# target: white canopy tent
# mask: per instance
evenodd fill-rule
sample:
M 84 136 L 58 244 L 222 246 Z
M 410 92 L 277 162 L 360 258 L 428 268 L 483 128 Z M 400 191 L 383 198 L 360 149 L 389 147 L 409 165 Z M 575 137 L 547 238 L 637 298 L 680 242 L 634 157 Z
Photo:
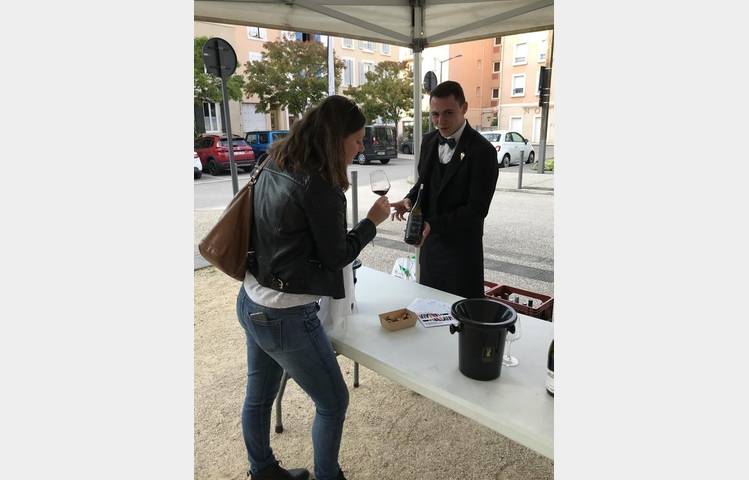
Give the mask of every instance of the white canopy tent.
M 370 0 L 367 5 L 351 0 L 194 0 L 194 19 L 200 21 L 255 26 L 376 41 L 411 48 L 414 54 L 414 155 L 418 160 L 421 143 L 421 51 L 427 47 L 549 29 L 553 29 L 553 0 L 503 0 L 493 1 L 471 0 Z

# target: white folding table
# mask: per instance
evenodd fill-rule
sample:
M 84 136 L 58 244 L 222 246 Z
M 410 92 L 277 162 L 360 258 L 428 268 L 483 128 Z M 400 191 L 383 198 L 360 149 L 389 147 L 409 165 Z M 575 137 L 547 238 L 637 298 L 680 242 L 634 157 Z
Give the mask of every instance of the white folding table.
M 378 314 L 406 307 L 416 298 L 433 299 L 451 304 L 462 298 L 365 267 L 357 269 L 356 298 L 357 311 L 347 317 L 344 329 L 328 333 L 337 352 L 362 365 L 549 458 L 553 458 L 553 398 L 546 393 L 545 384 L 547 351 L 553 336 L 553 323 L 518 313 L 522 336 L 512 344 L 512 354 L 520 360 L 517 367 L 502 367 L 500 377 L 492 381 L 478 381 L 465 376 L 458 370 L 458 334 L 451 335 L 448 326 L 425 328 L 418 323 L 414 327 L 392 332 L 381 327 Z

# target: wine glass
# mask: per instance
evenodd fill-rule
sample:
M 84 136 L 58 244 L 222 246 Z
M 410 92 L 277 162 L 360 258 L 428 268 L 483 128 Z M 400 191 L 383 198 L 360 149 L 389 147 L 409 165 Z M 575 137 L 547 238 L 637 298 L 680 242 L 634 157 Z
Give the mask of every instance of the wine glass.
M 503 353 L 502 364 L 503 366 L 512 367 L 517 366 L 519 363 L 518 359 L 510 354 L 511 346 L 513 342 L 517 340 L 521 337 L 521 333 L 520 318 L 518 318 L 514 324 L 515 330 L 514 334 L 508 331 L 506 337 L 506 341 L 505 348 Z
M 390 188 L 390 183 L 388 178 L 386 174 L 383 170 L 375 170 L 370 173 L 370 184 L 372 191 L 376 194 L 381 196 L 386 195 Z

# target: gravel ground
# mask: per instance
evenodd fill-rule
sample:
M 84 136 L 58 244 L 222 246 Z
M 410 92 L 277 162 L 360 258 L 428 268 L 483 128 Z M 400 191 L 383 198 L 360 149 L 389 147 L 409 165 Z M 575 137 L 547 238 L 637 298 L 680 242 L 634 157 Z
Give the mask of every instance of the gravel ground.
M 339 363 L 350 388 L 351 398 L 343 435 L 340 462 L 349 480 L 382 479 L 495 479 L 510 480 L 553 479 L 553 463 L 532 451 L 365 368 L 360 366 L 360 388 L 353 388 L 353 362 L 340 356 Z M 240 284 L 212 268 L 195 271 L 195 479 L 245 479 L 247 460 L 241 433 L 240 411 L 246 380 L 244 335 L 235 315 L 235 299 Z M 272 447 L 285 466 L 313 469 L 310 433 L 314 410 L 312 402 L 294 382 L 289 381 L 284 398 L 284 433 L 272 433 Z

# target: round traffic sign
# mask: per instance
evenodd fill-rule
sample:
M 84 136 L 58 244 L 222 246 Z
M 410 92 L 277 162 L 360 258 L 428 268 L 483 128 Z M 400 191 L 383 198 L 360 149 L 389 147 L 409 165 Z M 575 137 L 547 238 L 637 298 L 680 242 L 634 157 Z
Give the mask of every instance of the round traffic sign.
M 214 37 L 208 40 L 204 45 L 202 51 L 204 63 L 209 74 L 219 77 L 225 80 L 235 73 L 237 65 L 237 58 L 234 50 L 230 44 L 224 39 Z
M 424 77 L 423 86 L 425 90 L 429 93 L 437 86 L 437 78 L 434 72 L 430 71 L 427 71 Z

